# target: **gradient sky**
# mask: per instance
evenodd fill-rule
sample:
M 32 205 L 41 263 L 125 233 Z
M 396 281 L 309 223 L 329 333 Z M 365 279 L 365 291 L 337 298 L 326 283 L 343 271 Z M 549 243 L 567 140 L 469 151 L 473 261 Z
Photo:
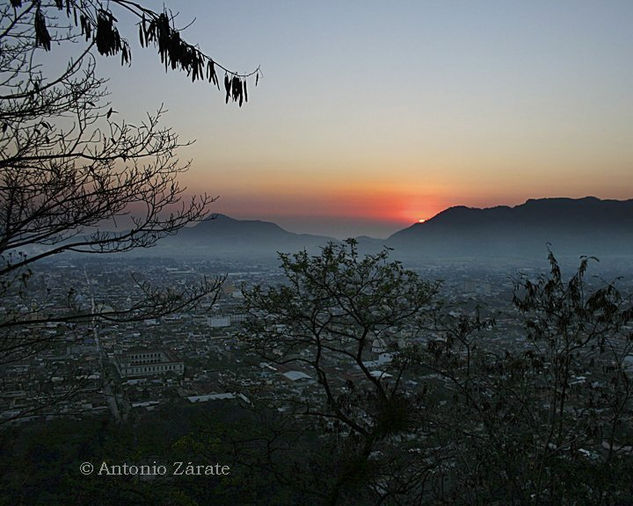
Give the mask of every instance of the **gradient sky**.
M 428 218 L 450 205 L 486 206 L 521 203 L 528 198 L 551 196 L 633 198 L 633 1 L 518 1 L 312 1 L 166 1 L 167 7 L 178 13 L 181 27 L 196 19 L 184 37 L 233 70 L 248 71 L 261 64 L 264 75 L 257 89 L 249 82 L 249 104 L 241 109 L 224 103 L 224 95 L 206 84 L 188 82 L 185 74 L 165 73 L 157 57 L 136 44 L 136 29 L 124 28 L 133 48 L 133 68 L 122 68 L 115 62 L 101 62 L 101 71 L 109 77 L 114 107 L 132 121 L 164 102 L 169 111 L 165 121 L 185 138 L 198 141 L 181 153 L 183 159 L 193 159 L 192 170 L 182 179 L 191 192 L 207 192 L 221 197 L 212 210 L 240 218 L 268 219 L 293 231 L 326 233 L 337 237 L 366 234 L 383 237 L 419 219 Z

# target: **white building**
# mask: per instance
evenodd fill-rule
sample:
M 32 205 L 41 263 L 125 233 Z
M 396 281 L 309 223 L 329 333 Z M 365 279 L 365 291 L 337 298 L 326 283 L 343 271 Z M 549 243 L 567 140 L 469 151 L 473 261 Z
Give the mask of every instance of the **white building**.
M 140 377 L 161 375 L 171 373 L 180 376 L 184 373 L 184 363 L 180 360 L 171 352 L 167 350 L 158 350 L 147 349 L 141 350 L 129 351 L 115 356 L 114 363 L 117 370 L 122 378 Z

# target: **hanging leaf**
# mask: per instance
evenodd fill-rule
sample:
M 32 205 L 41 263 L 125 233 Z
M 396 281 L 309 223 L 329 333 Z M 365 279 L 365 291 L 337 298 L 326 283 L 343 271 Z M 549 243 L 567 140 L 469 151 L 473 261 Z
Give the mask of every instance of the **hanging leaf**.
M 231 82 L 229 79 L 228 74 L 225 74 L 224 83 L 225 88 L 226 92 L 226 99 L 225 101 L 227 104 L 231 95 Z
M 212 83 L 217 84 L 217 78 L 215 70 L 215 66 L 213 60 L 209 60 L 207 64 L 207 75 L 208 81 Z
M 131 53 L 127 45 L 128 44 L 124 44 L 121 53 L 121 65 L 126 64 L 131 65 Z
M 114 24 L 116 20 L 108 11 L 100 10 L 97 15 L 97 26 L 96 37 L 97 48 L 100 54 L 111 56 L 116 54 L 123 49 L 120 36 L 118 30 Z
M 231 86 L 232 98 L 235 103 L 239 100 L 241 93 L 241 83 L 238 77 L 234 75 L 231 81 Z
M 86 15 L 82 14 L 80 16 L 80 22 L 82 34 L 86 35 L 85 36 L 85 40 L 87 41 L 90 39 L 91 35 L 91 24 L 89 20 Z
M 45 20 L 44 16 L 38 6 L 35 16 L 34 24 L 35 32 L 35 45 L 37 46 L 41 45 L 46 51 L 50 50 L 51 46 L 51 37 L 47 29 Z

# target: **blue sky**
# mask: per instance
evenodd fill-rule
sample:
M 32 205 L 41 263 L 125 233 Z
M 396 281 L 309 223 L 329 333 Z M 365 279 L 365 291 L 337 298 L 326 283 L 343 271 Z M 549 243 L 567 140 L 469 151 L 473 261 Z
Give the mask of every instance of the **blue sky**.
M 164 102 L 169 111 L 166 122 L 187 139 L 198 139 L 195 145 L 182 152 L 183 159 L 193 159 L 192 171 L 182 179 L 192 191 L 222 195 L 215 210 L 237 217 L 271 219 L 292 230 L 320 232 L 341 236 L 367 233 L 383 236 L 418 219 L 430 217 L 450 205 L 516 204 L 533 197 L 594 195 L 605 198 L 633 198 L 633 1 L 456 1 L 376 1 L 165 2 L 183 27 L 195 18 L 185 37 L 231 69 L 245 72 L 261 65 L 265 77 L 256 89 L 250 82 L 250 103 L 242 109 L 224 103 L 222 94 L 201 83 L 191 84 L 182 73 L 165 73 L 152 50 L 138 48 L 135 29 L 123 26 L 133 47 L 133 68 L 121 68 L 117 62 L 100 62 L 101 73 L 109 75 L 114 107 L 133 120 Z

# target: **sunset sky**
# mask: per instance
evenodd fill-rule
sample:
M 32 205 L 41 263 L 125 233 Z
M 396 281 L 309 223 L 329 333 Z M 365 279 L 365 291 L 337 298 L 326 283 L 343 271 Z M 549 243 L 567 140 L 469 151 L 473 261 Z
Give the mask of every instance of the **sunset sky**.
M 111 77 L 112 104 L 132 121 L 163 103 L 170 110 L 165 122 L 185 138 L 198 141 L 180 154 L 194 163 L 183 181 L 191 191 L 221 195 L 213 210 L 236 217 L 272 220 L 292 231 L 324 233 L 338 237 L 366 234 L 383 237 L 420 219 L 429 218 L 450 205 L 488 206 L 500 204 L 516 205 L 529 198 L 551 196 L 633 198 L 633 1 L 520 1 L 368 1 L 164 1 L 183 26 L 196 19 L 184 36 L 229 68 L 245 72 L 261 65 L 264 75 L 257 88 L 250 81 L 248 106 L 225 105 L 223 94 L 202 83 L 191 84 L 183 73 L 166 73 L 152 50 L 138 47 L 135 29 L 123 28 L 133 48 L 133 67 L 121 68 L 117 62 L 99 62 L 102 73 Z

